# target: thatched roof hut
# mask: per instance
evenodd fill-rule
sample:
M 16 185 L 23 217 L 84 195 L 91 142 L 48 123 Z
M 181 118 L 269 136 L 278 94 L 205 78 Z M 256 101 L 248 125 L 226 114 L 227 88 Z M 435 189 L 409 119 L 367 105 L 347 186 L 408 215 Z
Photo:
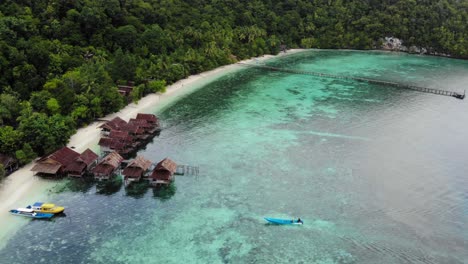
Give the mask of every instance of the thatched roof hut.
M 69 176 L 81 177 L 91 166 L 97 162 L 99 156 L 91 150 L 88 148 L 77 158 L 65 168 Z
M 111 120 L 99 126 L 99 128 L 101 128 L 103 134 L 108 134 L 110 131 L 115 130 L 119 131 L 122 130 L 123 127 L 127 125 L 127 122 L 120 118 L 121 117 L 116 117 Z
M 136 117 L 137 120 L 145 120 L 150 126 L 151 124 L 151 129 L 146 130 L 150 133 L 153 133 L 157 132 L 161 130 L 161 128 L 159 120 L 156 115 L 152 114 L 148 114 L 138 113 Z
M 123 161 L 123 157 L 118 154 L 116 151 L 110 153 L 102 159 L 92 171 L 93 174 L 96 179 L 109 179 L 119 167 L 121 162 Z
M 177 164 L 173 161 L 167 158 L 165 158 L 157 164 L 151 175 L 149 179 L 151 185 L 165 184 L 169 184 L 173 180 L 173 176 L 177 169 Z
M 141 156 L 137 156 L 134 160 L 129 163 L 122 173 L 124 176 L 125 180 L 134 181 L 139 181 L 146 171 L 148 171 L 151 166 L 151 161 Z
M 63 175 L 67 166 L 73 162 L 76 158 L 81 155 L 68 147 L 64 147 L 59 150 L 51 154 L 40 159 L 36 164 L 31 170 L 32 171 L 36 172 L 36 174 L 44 175 L 49 176 L 54 176 Z

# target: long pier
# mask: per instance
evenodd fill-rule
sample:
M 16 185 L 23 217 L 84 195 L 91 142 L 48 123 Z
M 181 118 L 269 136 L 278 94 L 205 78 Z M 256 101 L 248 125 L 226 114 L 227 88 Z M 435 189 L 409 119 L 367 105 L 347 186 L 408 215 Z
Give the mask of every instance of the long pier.
M 421 92 L 453 97 L 462 100 L 465 98 L 465 92 L 462 94 L 456 92 L 439 89 L 422 87 L 399 83 L 387 81 L 366 78 L 358 77 L 346 76 L 330 74 L 308 71 L 292 69 L 274 67 L 263 65 L 243 63 L 239 62 L 238 64 L 251 67 L 274 71 L 298 74 L 308 75 L 325 78 L 340 79 L 351 80 L 369 83 L 374 84 L 391 86 L 400 88 L 409 89 Z

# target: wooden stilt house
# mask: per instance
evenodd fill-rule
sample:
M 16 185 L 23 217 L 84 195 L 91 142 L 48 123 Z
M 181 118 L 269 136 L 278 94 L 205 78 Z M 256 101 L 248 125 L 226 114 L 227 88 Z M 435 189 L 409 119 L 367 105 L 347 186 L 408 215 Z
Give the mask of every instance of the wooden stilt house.
M 49 176 L 65 176 L 66 172 L 66 167 L 70 164 L 77 158 L 81 155 L 68 147 L 64 147 L 59 150 L 51 154 L 40 159 L 36 164 L 31 170 L 35 172 L 36 175 Z
M 122 130 L 123 127 L 127 125 L 127 122 L 120 118 L 120 117 L 116 117 L 109 121 L 108 121 L 100 126 L 98 127 L 101 128 L 101 134 L 105 136 L 108 136 L 111 131 L 114 130 L 118 131 Z
M 86 149 L 85 151 L 70 164 L 66 167 L 66 171 L 68 175 L 68 176 L 77 177 L 81 177 L 89 170 L 93 168 L 96 164 L 99 156 L 95 153 L 89 149 Z
M 176 172 L 177 168 L 177 164 L 173 161 L 167 158 L 165 158 L 157 164 L 155 168 L 149 178 L 149 181 L 150 185 L 154 186 L 161 185 L 167 185 L 171 183 L 174 179 L 174 173 Z
M 154 114 L 150 114 L 138 113 L 136 117 L 137 120 L 145 120 L 150 126 L 151 124 L 151 133 L 157 132 L 161 130 L 159 119 Z
M 141 141 L 143 141 L 149 138 L 150 133 L 149 132 L 151 129 L 151 125 L 149 124 L 144 120 L 130 119 L 126 128 L 126 131 L 135 138 Z
M 118 154 L 118 153 L 114 151 L 105 156 L 96 166 L 92 171 L 93 175 L 94 173 L 94 178 L 98 180 L 109 180 L 115 173 L 119 167 L 121 162 L 123 161 L 123 157 Z
M 151 166 L 151 161 L 146 159 L 145 158 L 141 156 L 137 156 L 134 160 L 129 163 L 122 173 L 124 176 L 124 180 L 126 184 L 139 181 L 149 169 Z

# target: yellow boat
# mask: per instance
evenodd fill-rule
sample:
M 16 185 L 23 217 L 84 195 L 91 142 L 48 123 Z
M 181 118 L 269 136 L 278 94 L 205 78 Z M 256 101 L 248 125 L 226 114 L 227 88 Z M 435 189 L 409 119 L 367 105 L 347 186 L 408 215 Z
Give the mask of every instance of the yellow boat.
M 60 206 L 56 206 L 55 204 L 49 203 L 36 202 L 30 207 L 36 212 L 47 213 L 58 214 L 63 212 L 65 208 Z

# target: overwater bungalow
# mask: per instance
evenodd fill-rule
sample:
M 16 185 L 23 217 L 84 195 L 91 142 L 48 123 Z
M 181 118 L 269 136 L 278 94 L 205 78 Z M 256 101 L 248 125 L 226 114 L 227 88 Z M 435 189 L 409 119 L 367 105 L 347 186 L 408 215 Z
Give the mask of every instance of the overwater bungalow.
M 152 127 L 152 125 L 150 124 L 145 120 L 130 119 L 125 129 L 128 133 L 134 137 L 139 140 L 144 140 L 148 139 L 151 133 Z
M 112 130 L 109 135 L 108 137 L 112 139 L 116 140 L 123 143 L 128 147 L 135 148 L 138 144 L 134 137 L 133 137 L 126 131 L 122 131 Z
M 144 120 L 149 124 L 152 126 L 152 130 L 153 132 L 160 131 L 161 129 L 159 119 L 154 114 L 150 114 L 138 113 L 136 117 L 137 120 Z
M 90 149 L 86 149 L 86 150 L 70 164 L 66 167 L 66 171 L 68 175 L 68 176 L 77 177 L 82 177 L 86 172 L 94 167 L 97 163 L 98 158 L 99 156 L 91 150 Z
M 165 158 L 157 164 L 155 168 L 149 178 L 149 181 L 150 185 L 154 186 L 161 185 L 167 185 L 171 183 L 174 179 L 174 173 L 176 172 L 177 168 L 177 164 L 173 161 L 167 158 Z
M 101 134 L 107 136 L 108 136 L 111 131 L 114 130 L 119 131 L 128 124 L 128 123 L 119 117 L 116 117 L 109 121 L 108 121 L 100 126 L 98 127 L 101 128 Z
M 119 167 L 121 162 L 124 160 L 123 157 L 116 152 L 114 151 L 105 156 L 97 165 L 97 166 L 92 169 L 92 173 L 94 174 L 94 178 L 98 180 L 108 180 L 114 175 L 116 171 Z
M 30 170 L 35 172 L 35 175 L 50 176 L 54 177 L 55 176 L 64 176 L 66 172 L 65 171 L 66 167 L 70 165 L 74 160 L 80 156 L 79 153 L 67 147 L 64 147 L 59 150 L 53 153 L 38 160 L 35 166 Z
M 151 161 L 141 156 L 137 156 L 134 160 L 129 163 L 123 171 L 122 173 L 124 176 L 124 180 L 126 184 L 139 181 L 149 169 L 151 166 Z
M 0 163 L 3 167 L 5 171 L 6 175 L 8 175 L 18 169 L 18 161 L 14 158 L 12 156 L 0 153 Z
M 100 146 L 102 154 L 103 153 L 109 153 L 115 151 L 119 153 L 125 152 L 124 151 L 126 146 L 124 142 L 120 142 L 119 140 L 109 138 L 105 137 L 107 138 L 101 138 L 98 144 Z

